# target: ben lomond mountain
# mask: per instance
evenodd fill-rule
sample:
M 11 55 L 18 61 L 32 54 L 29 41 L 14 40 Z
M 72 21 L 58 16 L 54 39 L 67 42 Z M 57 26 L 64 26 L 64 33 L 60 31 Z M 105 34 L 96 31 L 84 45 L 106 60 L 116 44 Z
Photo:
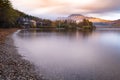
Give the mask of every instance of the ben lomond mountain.
M 71 14 L 71 15 L 67 17 L 70 18 L 68 17 L 78 20 L 83 19 L 87 19 L 92 22 L 94 23 L 105 22 L 110 22 L 110 20 L 100 19 L 101 18 L 90 17 L 79 14 Z

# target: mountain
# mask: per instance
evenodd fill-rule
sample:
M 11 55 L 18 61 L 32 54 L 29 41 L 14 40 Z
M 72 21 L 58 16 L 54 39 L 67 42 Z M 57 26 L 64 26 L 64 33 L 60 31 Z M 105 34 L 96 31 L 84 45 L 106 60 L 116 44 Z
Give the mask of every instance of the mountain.
M 107 20 L 99 18 L 94 17 L 90 17 L 79 14 L 73 14 L 69 15 L 69 16 L 65 18 L 66 17 L 62 18 L 58 18 L 61 20 L 72 20 L 77 22 L 78 23 L 82 21 L 84 20 L 82 19 L 86 19 L 90 21 L 90 22 L 94 22 L 92 23 L 97 27 L 111 27 L 111 23 L 112 21 L 111 20 Z
M 92 17 L 88 17 L 88 20 L 95 23 L 102 23 L 100 22 L 106 23 L 111 21 L 109 20 L 107 20 L 99 18 Z
M 120 27 L 120 19 L 112 21 L 109 23 L 114 27 Z
M 101 18 L 90 17 L 79 14 L 72 14 L 69 16 L 67 17 L 75 20 L 79 20 L 88 19 L 90 21 L 94 23 L 98 23 L 105 22 L 103 23 L 110 22 L 110 20 L 100 19 Z

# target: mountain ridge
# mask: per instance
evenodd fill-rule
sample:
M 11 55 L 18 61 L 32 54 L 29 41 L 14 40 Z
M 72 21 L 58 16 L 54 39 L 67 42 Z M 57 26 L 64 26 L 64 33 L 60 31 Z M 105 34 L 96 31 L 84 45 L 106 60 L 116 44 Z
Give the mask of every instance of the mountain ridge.
M 79 14 L 72 14 L 69 16 L 67 17 L 72 17 L 70 18 L 75 17 L 79 19 L 82 18 L 83 19 L 87 19 L 92 22 L 94 23 L 105 22 L 106 23 L 107 22 L 111 22 L 113 20 L 107 20 L 99 18 L 94 17 L 90 17 Z

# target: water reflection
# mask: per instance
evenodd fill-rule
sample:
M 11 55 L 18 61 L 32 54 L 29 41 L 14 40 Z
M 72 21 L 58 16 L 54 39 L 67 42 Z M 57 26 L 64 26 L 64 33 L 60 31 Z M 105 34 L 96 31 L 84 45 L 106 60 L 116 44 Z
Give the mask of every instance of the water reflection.
M 28 38 L 42 36 L 52 36 L 53 34 L 57 36 L 61 36 L 72 37 L 77 37 L 75 38 L 80 37 L 86 38 L 93 33 L 91 32 L 93 31 L 78 31 L 80 30 L 75 31 L 71 31 L 59 30 L 28 30 L 30 31 L 26 30 L 21 30 L 23 31 L 20 31 L 19 35 L 18 33 L 19 37 L 23 38 L 26 37 Z
M 15 42 L 15 44 L 18 48 L 18 51 L 27 59 L 34 63 L 35 65 L 39 66 L 40 70 L 41 73 L 45 75 L 45 77 L 50 79 L 53 80 L 119 80 L 120 78 L 120 61 L 119 63 L 120 57 L 120 35 L 120 31 L 100 31 L 88 32 L 74 31 L 54 30 L 33 30 L 25 31 L 27 30 L 23 30 L 16 34 L 14 34 L 13 38 Z

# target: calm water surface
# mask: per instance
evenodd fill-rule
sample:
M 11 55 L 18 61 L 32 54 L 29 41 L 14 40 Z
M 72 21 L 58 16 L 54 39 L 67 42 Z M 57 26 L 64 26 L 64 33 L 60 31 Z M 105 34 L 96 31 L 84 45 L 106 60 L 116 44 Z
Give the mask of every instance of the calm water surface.
M 18 48 L 17 48 L 20 54 L 24 56 L 24 58 L 32 62 L 37 66 L 38 66 L 39 70 L 47 79 L 54 80 L 120 80 L 120 30 L 115 30 L 117 29 L 113 30 L 97 30 L 93 32 L 70 31 L 65 31 L 67 32 L 61 31 L 48 31 L 32 30 L 28 31 L 24 30 L 17 32 L 13 35 L 13 37 L 15 44 Z

